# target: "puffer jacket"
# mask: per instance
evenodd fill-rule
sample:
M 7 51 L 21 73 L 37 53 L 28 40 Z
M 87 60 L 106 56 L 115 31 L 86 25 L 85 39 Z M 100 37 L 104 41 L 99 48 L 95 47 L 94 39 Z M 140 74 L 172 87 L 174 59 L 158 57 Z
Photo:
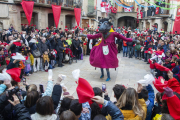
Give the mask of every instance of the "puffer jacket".
M 102 110 L 102 114 L 105 114 L 103 115 L 110 114 L 105 118 L 108 120 L 124 120 L 124 117 L 122 113 L 117 106 L 110 101 L 108 101 L 107 105 L 102 107 L 101 112 Z
M 14 109 L 16 111 L 14 111 L 16 114 L 18 120 L 31 120 L 31 118 L 29 112 L 28 112 L 23 104 L 20 103 L 16 105 L 15 104 Z M 0 97 L 0 115 L 2 111 L 3 113 L 4 108 L 9 104 L 8 100 L 9 98 L 5 95 L 7 94 L 2 94 Z
M 146 104 L 144 100 L 145 99 L 140 99 L 138 100 L 143 109 L 145 113 L 144 117 L 145 116 L 143 119 L 139 116 L 134 113 L 133 110 L 121 110 L 121 111 L 124 116 L 124 120 L 145 120 L 146 119 L 146 115 L 147 111 Z

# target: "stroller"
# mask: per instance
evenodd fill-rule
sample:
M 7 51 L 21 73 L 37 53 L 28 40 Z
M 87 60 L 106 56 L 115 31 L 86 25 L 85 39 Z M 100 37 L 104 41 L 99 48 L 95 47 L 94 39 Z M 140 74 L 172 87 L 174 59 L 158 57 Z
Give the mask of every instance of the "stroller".
M 72 53 L 71 49 L 70 48 L 66 48 L 65 53 L 64 51 L 65 55 L 64 60 L 65 62 L 69 62 L 69 64 L 72 64 L 73 60 L 75 57 Z M 76 62 L 77 64 L 77 59 Z

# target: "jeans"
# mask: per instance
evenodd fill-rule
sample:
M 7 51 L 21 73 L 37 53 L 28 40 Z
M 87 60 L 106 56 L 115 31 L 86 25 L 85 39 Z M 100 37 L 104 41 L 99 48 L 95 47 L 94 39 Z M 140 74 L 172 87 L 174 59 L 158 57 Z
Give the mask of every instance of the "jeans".
M 144 53 L 144 57 L 146 62 L 149 58 L 151 58 L 151 54 L 147 53 Z
M 133 53 L 133 46 L 128 46 L 128 49 L 129 57 L 132 57 Z
M 31 73 L 33 73 L 34 72 L 33 65 L 31 65 Z
M 125 55 L 125 53 L 127 58 L 127 49 L 128 47 L 127 46 L 123 46 L 123 58 Z
M 43 58 L 40 58 L 40 70 L 43 71 L 44 69 L 44 63 Z
M 110 74 L 109 69 L 106 69 L 107 73 L 107 77 L 110 78 Z M 103 68 L 101 68 L 101 72 L 102 76 L 104 76 L 104 72 Z
M 34 62 L 33 69 L 34 67 L 34 72 L 39 71 L 40 63 L 40 58 L 34 58 Z M 37 62 L 37 68 L 36 65 L 36 60 Z
M 140 55 L 140 51 L 135 51 L 135 58 L 139 57 L 138 58 L 141 56 Z

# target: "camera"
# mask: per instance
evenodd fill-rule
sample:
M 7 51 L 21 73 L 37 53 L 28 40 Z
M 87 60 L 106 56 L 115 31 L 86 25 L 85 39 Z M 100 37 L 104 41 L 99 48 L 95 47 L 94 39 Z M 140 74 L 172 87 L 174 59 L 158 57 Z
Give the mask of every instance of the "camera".
M 7 90 L 6 92 L 6 96 L 7 96 L 11 99 L 13 94 L 17 94 L 17 91 L 18 93 L 20 89 L 18 89 L 20 88 L 16 86 L 15 88 L 11 90 Z

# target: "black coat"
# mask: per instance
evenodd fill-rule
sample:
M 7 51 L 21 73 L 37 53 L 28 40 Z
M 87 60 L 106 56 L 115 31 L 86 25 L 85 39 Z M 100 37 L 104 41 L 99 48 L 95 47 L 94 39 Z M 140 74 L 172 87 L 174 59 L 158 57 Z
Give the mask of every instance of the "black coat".
M 54 109 L 56 109 L 59 103 L 62 91 L 62 87 L 59 85 L 55 85 L 53 89 L 52 95 L 52 99 L 54 104 Z
M 56 50 L 58 53 L 62 53 L 65 48 L 64 49 L 63 43 L 59 37 L 57 40 L 58 42 L 56 46 Z
M 17 120 L 31 120 L 30 114 L 29 113 L 23 104 L 20 103 L 18 104 L 13 107 L 14 113 L 16 113 Z M 2 94 L 0 97 L 0 113 L 1 115 L 7 105 L 9 104 L 8 100 L 9 98 L 5 95 L 7 94 Z M 4 116 L 2 117 L 6 117 L 8 116 Z
M 56 47 L 56 42 L 54 38 L 50 38 L 49 41 L 50 39 L 50 43 L 51 49 L 55 49 Z

